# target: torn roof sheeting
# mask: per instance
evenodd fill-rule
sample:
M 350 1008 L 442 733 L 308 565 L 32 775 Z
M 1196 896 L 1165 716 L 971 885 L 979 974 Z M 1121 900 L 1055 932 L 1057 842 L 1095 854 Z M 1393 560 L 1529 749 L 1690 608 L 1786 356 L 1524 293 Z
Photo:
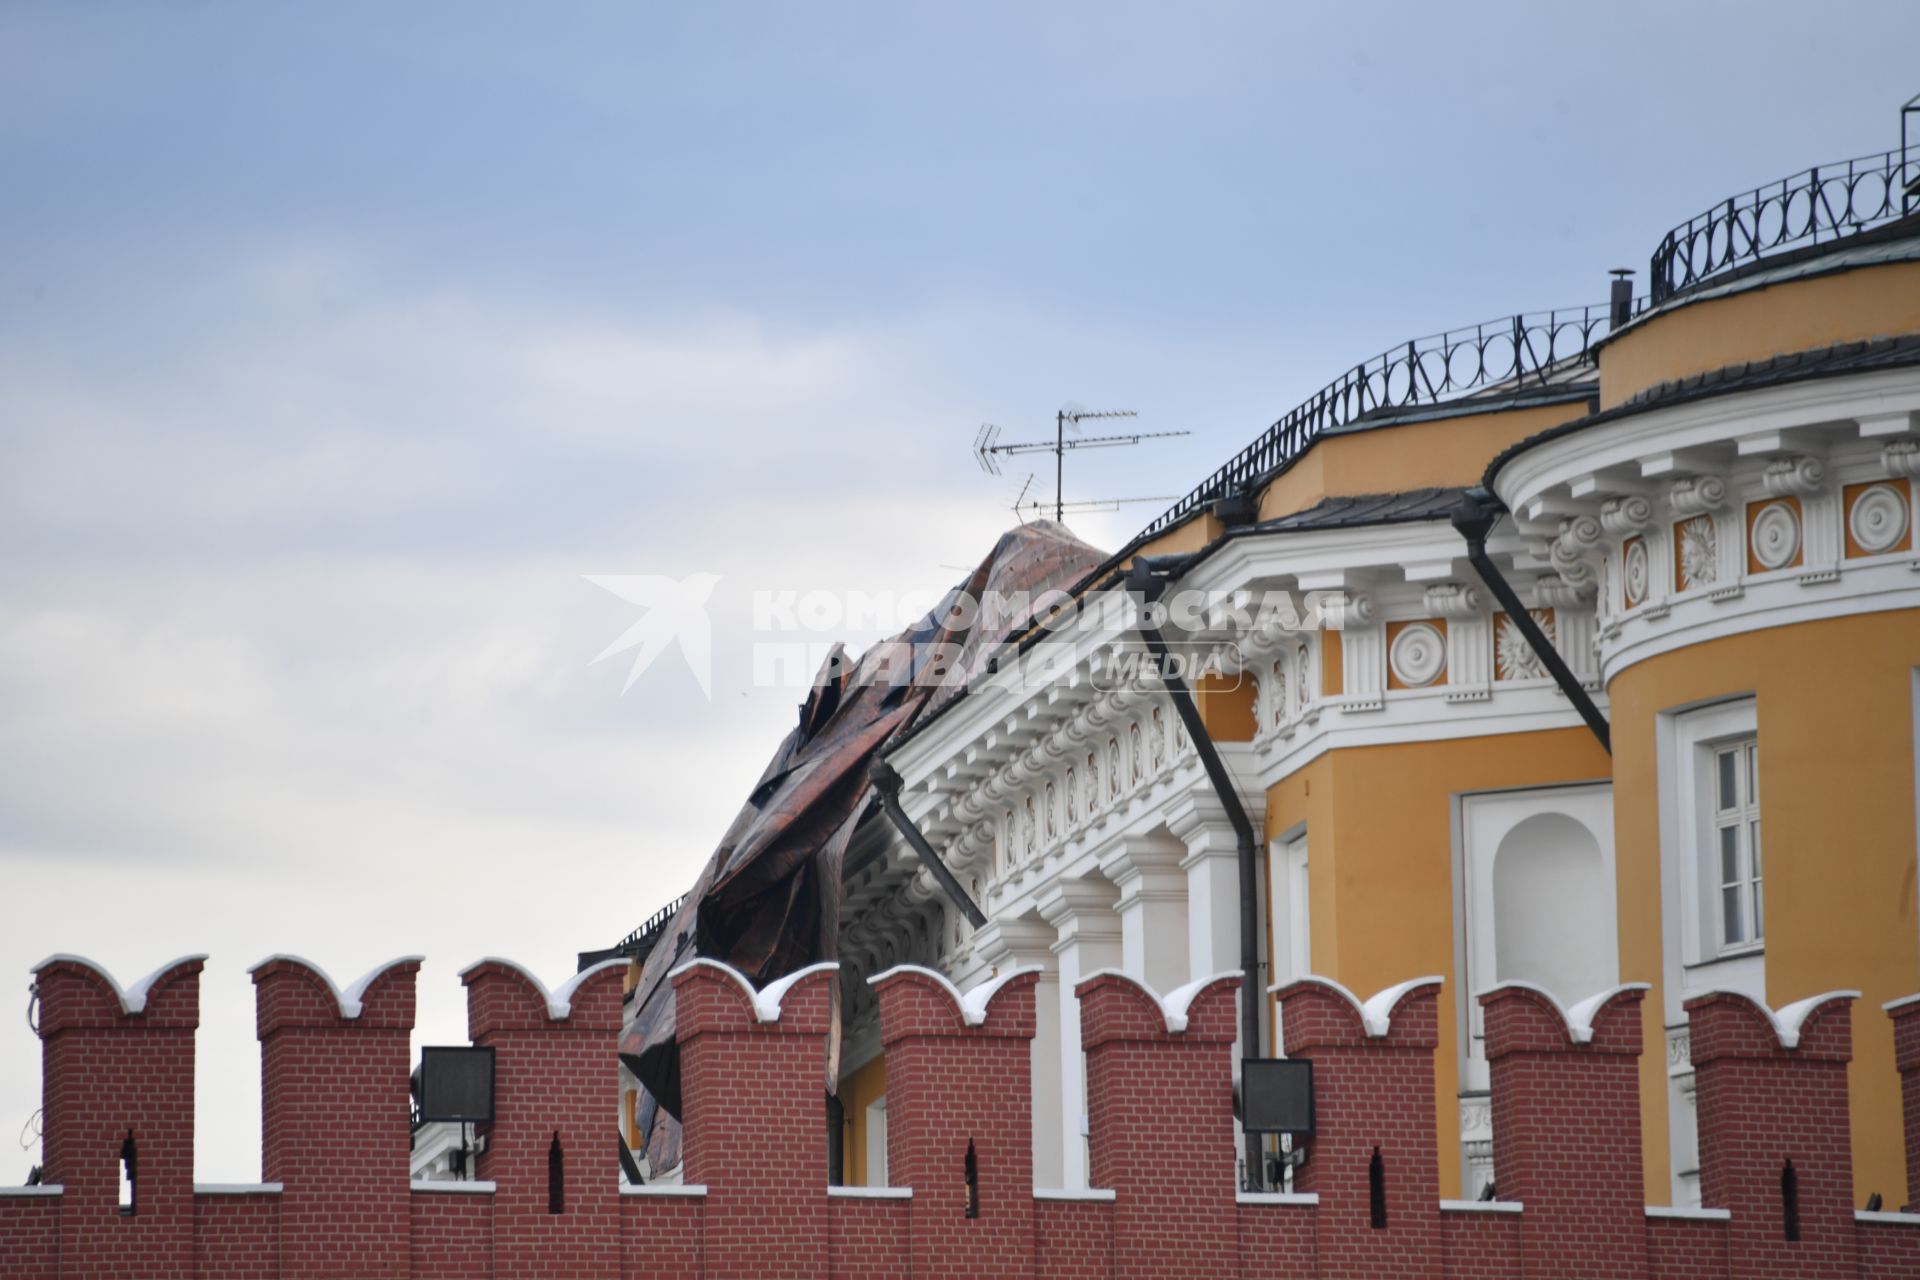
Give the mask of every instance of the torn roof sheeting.
M 835 645 L 800 710 L 799 723 L 780 746 L 675 917 L 644 963 L 618 1051 L 644 1087 L 638 1118 L 650 1166 L 661 1172 L 679 1163 L 680 1080 L 670 971 L 693 956 L 722 960 L 762 985 L 814 962 L 837 958 L 841 859 L 867 802 L 869 761 L 929 711 L 954 699 L 1022 619 L 981 608 L 952 612 L 966 627 L 947 628 L 952 601 L 963 591 L 976 603 L 1070 589 L 1102 561 L 1104 554 L 1080 541 L 1060 524 L 1037 520 L 1005 533 L 985 560 L 927 618 L 888 641 L 875 645 L 853 665 Z M 837 1020 L 823 1085 L 831 1090 L 838 1074 Z M 929 644 L 958 660 L 925 662 Z M 889 671 L 911 672 L 911 679 L 890 679 Z

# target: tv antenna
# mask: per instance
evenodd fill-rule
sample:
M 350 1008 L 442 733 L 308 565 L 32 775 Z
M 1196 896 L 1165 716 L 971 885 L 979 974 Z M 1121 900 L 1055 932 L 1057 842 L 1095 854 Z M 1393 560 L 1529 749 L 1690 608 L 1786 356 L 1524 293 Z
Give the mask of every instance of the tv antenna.
M 1132 418 L 1138 415 L 1132 410 L 1094 411 L 1071 407 L 1056 412 L 1056 437 L 1054 441 L 999 442 L 1000 428 L 993 424 L 983 424 L 975 439 L 974 452 L 983 470 L 992 475 L 1001 475 L 999 459 L 1006 456 L 1052 452 L 1056 459 L 1055 520 L 1062 520 L 1066 506 L 1074 506 L 1078 510 L 1110 510 L 1123 503 L 1164 500 L 1156 497 L 1098 500 L 1090 502 L 1065 503 L 1063 493 L 1064 456 L 1070 450 L 1085 448 L 1128 447 L 1148 439 L 1187 436 L 1190 431 L 1139 432 L 1101 436 L 1081 436 L 1079 422 L 1090 420 Z M 1027 506 L 1044 510 L 1039 500 L 1024 504 L 1025 487 L 1016 501 L 1016 512 Z M 1067 435 L 1070 426 L 1075 435 Z

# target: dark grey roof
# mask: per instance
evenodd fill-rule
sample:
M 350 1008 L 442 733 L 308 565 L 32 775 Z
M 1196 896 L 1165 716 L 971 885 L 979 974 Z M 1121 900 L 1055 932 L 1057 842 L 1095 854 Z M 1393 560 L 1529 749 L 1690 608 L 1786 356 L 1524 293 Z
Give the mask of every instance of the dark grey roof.
M 1446 519 L 1466 491 L 1465 487 L 1430 487 L 1401 492 L 1327 498 L 1307 509 L 1255 525 L 1248 531 L 1262 533 L 1317 530 L 1438 520 Z
M 1497 474 L 1511 458 L 1540 444 L 1631 415 L 1713 397 L 1817 378 L 1888 370 L 1920 364 L 1920 334 L 1847 343 L 1728 366 L 1655 385 L 1606 410 L 1546 430 L 1511 445 L 1489 463 L 1482 483 L 1490 489 Z

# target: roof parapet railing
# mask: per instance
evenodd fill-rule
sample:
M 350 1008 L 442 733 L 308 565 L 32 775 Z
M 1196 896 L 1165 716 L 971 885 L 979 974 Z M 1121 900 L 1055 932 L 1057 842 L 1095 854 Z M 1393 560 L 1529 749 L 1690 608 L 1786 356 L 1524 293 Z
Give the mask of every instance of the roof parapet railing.
M 1813 167 L 1730 198 L 1669 231 L 1654 251 L 1649 265 L 1654 306 L 1682 291 L 1759 260 L 1779 250 L 1826 244 L 1920 211 L 1920 137 L 1909 142 L 1903 137 L 1902 148 Z
M 1147 526 L 1140 536 L 1146 538 L 1169 528 L 1211 502 L 1246 492 L 1256 481 L 1293 461 L 1326 431 L 1387 411 L 1444 403 L 1477 390 L 1512 382 L 1515 390 L 1542 384 L 1572 361 L 1591 361 L 1591 350 L 1611 329 L 1616 307 L 1611 303 L 1513 315 L 1407 341 L 1350 369 L 1272 425 L 1267 431 Z M 1644 297 L 1628 308 L 1630 313 L 1644 307 Z

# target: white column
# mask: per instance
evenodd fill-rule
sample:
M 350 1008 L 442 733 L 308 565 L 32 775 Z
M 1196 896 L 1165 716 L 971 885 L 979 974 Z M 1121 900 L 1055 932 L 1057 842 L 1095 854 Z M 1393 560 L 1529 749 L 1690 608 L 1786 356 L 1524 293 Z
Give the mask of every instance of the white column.
M 1062 1112 L 1062 1002 L 1059 979 L 1059 962 L 1053 949 L 1057 936 L 1055 928 L 1039 921 L 1024 918 L 993 920 L 974 934 L 974 950 L 994 974 L 1029 965 L 1039 965 L 1043 971 L 1036 990 L 1036 1031 L 1032 1046 L 1033 1177 L 1036 1188 L 1063 1187 L 1065 1131 L 1058 1119 Z M 1078 1046 L 1077 1019 L 1074 1042 Z
M 1164 994 L 1188 982 L 1187 878 L 1180 868 L 1186 852 L 1182 843 L 1163 832 L 1143 836 L 1123 835 L 1112 842 L 1100 857 L 1100 870 L 1120 891 L 1115 910 L 1121 921 L 1123 970 Z
M 1074 988 L 1087 974 L 1121 965 L 1121 923 L 1113 908 L 1118 896 L 1111 883 L 1094 877 L 1082 880 L 1054 882 L 1039 894 L 1039 912 L 1058 934 L 1051 948 L 1057 958 L 1059 1053 L 1059 1108 L 1054 1124 L 1060 1134 L 1060 1186 L 1079 1190 L 1088 1186 L 1088 1153 L 1084 1123 L 1087 1107 L 1080 1013 Z M 1046 1120 L 1035 1107 L 1036 1132 Z
M 1210 790 L 1204 795 L 1194 794 L 1179 800 L 1169 813 L 1169 827 L 1183 847 L 1184 855 L 1179 866 L 1185 877 L 1188 980 L 1240 969 L 1239 854 L 1237 838 L 1223 806 Z

